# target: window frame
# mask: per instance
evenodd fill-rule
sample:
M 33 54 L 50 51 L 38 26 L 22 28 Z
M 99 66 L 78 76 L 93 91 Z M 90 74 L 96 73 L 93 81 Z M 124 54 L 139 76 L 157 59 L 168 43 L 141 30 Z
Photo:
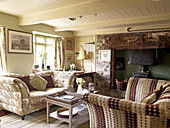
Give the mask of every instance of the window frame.
M 46 35 L 33 34 L 33 40 L 34 54 L 34 65 L 37 64 L 37 54 L 39 54 L 35 51 L 37 51 L 36 46 L 43 46 L 46 52 L 48 46 L 52 46 L 54 49 L 55 52 L 55 41 L 57 38 L 58 37 L 44 36 Z M 53 39 L 54 40 L 54 44 L 48 44 L 47 41 L 47 37 L 49 39 Z M 37 42 L 37 37 L 40 37 L 44 39 L 44 43 L 40 42 Z M 45 58 L 45 60 L 44 64 L 46 65 L 47 63 L 46 59 L 47 61 L 47 58 Z M 41 64 L 43 63 L 38 63 L 41 69 L 42 67 L 42 65 Z M 54 63 L 52 67 L 56 66 L 55 65 Z M 55 58 L 55 55 L 54 56 Z

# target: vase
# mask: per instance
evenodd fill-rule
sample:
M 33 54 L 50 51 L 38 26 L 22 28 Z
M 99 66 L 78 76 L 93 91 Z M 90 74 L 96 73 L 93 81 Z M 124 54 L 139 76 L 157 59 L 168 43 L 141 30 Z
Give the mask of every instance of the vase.
M 44 63 L 44 58 L 42 58 L 42 68 L 43 70 L 45 66 Z
M 44 63 L 42 63 L 42 69 L 44 69 Z
M 82 84 L 79 84 L 77 90 L 78 95 L 79 94 L 83 94 Z

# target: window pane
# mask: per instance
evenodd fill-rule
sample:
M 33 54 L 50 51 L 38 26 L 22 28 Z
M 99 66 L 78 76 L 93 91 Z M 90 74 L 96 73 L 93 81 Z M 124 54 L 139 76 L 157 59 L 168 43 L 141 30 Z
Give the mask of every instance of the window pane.
M 45 49 L 44 45 L 36 45 L 35 58 L 35 64 L 38 64 L 40 68 L 41 66 L 42 68 L 42 59 L 43 58 L 39 57 L 42 50 L 43 52 Z
M 54 39 L 50 38 L 47 38 L 46 40 L 46 44 L 54 44 L 55 43 Z
M 42 37 L 36 37 L 36 43 L 45 43 L 45 39 Z
M 46 64 L 48 67 L 49 65 L 51 69 L 54 68 L 54 63 L 55 51 L 54 46 L 50 45 L 49 44 L 46 48 L 47 54 Z

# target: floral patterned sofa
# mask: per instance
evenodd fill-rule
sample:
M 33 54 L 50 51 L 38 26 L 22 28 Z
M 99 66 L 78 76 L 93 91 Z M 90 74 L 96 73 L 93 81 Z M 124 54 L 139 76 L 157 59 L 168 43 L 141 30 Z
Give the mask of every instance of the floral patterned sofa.
M 84 94 L 83 98 L 87 104 L 90 116 L 90 128 L 169 128 L 170 126 L 170 81 L 160 80 L 155 79 L 137 78 L 131 77 L 128 82 L 128 84 L 126 92 L 125 99 L 121 99 L 95 94 L 90 93 Z M 154 92 L 152 91 L 161 87 L 162 86 L 164 88 L 161 93 L 160 97 L 155 102 L 151 104 L 141 103 L 142 99 L 146 97 L 149 93 Z
M 10 111 L 19 115 L 23 117 L 21 118 L 24 119 L 25 115 L 30 113 L 41 109 L 46 107 L 46 103 L 45 101 L 46 95 L 48 95 L 60 92 L 73 88 L 74 80 L 75 76 L 75 72 L 59 71 L 53 71 L 49 72 L 47 71 L 43 71 L 45 72 L 40 72 L 36 74 L 42 75 L 46 74 L 50 74 L 52 75 L 54 79 L 55 87 L 53 88 L 48 88 L 43 91 L 35 91 L 37 90 L 29 91 L 29 90 L 28 86 L 21 80 L 14 77 L 19 77 L 24 75 L 19 74 L 9 73 L 1 75 L 0 80 L 0 108 Z M 30 76 L 32 75 L 34 74 L 30 74 Z

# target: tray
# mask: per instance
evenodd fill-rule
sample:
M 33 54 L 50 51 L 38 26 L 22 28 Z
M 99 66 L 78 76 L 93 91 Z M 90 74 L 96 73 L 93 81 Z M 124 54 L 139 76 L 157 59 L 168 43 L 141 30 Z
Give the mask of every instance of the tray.
M 70 98 L 65 98 L 65 96 L 73 96 L 71 95 L 65 91 L 60 93 L 49 95 L 48 94 L 47 99 L 51 99 L 55 101 L 57 101 L 68 104 L 72 104 L 70 105 L 77 103 L 79 99 L 80 98 L 78 98 L 74 96 L 74 98 L 68 99 Z

